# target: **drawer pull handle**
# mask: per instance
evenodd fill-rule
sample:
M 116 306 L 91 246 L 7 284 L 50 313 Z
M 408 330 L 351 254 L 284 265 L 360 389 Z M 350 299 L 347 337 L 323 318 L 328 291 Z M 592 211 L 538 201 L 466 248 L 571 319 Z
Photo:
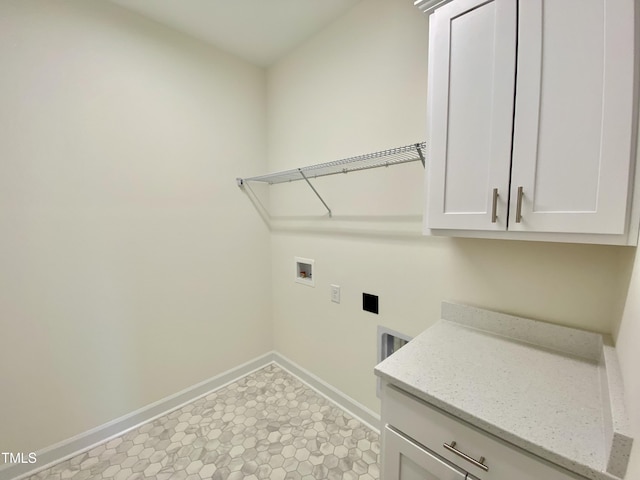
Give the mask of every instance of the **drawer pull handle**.
M 456 448 L 456 442 L 452 441 L 450 445 L 446 443 L 443 444 L 443 447 L 459 456 L 464 459 L 468 461 L 477 467 L 485 471 L 489 471 L 489 467 L 484 464 L 485 458 L 480 456 L 480 460 L 476 460 L 461 451 Z

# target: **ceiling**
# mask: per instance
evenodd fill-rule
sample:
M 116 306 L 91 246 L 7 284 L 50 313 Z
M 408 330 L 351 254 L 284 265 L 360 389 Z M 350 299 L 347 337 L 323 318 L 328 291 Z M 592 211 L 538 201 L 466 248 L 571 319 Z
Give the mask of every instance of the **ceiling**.
M 260 66 L 269 66 L 302 42 L 343 14 L 360 0 L 110 0 L 115 3 L 210 44 Z

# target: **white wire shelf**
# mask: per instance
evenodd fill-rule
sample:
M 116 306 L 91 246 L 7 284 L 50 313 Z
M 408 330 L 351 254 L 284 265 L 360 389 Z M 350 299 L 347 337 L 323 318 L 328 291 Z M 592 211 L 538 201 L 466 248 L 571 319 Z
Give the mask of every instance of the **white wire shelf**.
M 264 182 L 270 185 L 301 180 L 305 180 L 310 187 L 326 208 L 331 218 L 332 211 L 311 183 L 309 179 L 370 169 L 419 161 L 425 166 L 424 151 L 426 147 L 426 141 L 415 144 L 339 160 L 258 176 L 236 179 L 238 186 L 243 187 L 246 182 Z
M 427 142 L 422 142 L 410 145 L 373 153 L 343 159 L 299 168 L 257 176 L 237 179 L 240 186 L 245 182 L 264 182 L 270 184 L 276 184 L 301 180 L 343 173 L 344 174 L 351 172 L 412 162 L 421 160 L 424 166 L 424 151 Z

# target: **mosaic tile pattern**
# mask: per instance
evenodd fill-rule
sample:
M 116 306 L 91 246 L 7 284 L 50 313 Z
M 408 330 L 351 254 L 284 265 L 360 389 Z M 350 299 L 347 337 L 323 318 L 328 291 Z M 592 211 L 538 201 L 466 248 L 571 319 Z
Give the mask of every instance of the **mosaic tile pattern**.
M 32 476 L 29 480 L 85 480 L 89 479 L 128 480 L 158 479 L 163 480 L 236 480 L 240 479 L 305 480 L 317 479 L 372 480 L 379 478 L 379 459 L 380 447 L 378 435 L 276 365 L 271 364 L 223 388 L 89 451 Z

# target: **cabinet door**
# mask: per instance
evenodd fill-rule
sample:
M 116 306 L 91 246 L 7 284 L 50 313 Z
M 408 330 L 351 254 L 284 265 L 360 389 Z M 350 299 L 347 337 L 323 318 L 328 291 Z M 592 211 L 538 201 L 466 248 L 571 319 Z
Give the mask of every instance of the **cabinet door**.
M 576 233 L 621 234 L 625 232 L 632 150 L 633 80 L 634 28 L 633 0 L 526 0 L 519 3 L 519 35 L 510 214 L 509 230 Z M 518 190 L 521 186 L 521 218 L 517 218 Z
M 458 0 L 439 8 L 430 19 L 429 83 L 429 140 L 428 167 L 426 171 L 428 201 L 425 227 L 430 228 L 490 230 L 505 230 L 507 226 L 507 213 L 512 131 L 515 73 L 517 6 L 516 0 Z M 494 189 L 497 189 L 496 207 L 494 212 Z
M 423 447 L 386 426 L 384 430 L 384 443 L 383 480 L 465 480 L 466 472 L 440 459 Z

